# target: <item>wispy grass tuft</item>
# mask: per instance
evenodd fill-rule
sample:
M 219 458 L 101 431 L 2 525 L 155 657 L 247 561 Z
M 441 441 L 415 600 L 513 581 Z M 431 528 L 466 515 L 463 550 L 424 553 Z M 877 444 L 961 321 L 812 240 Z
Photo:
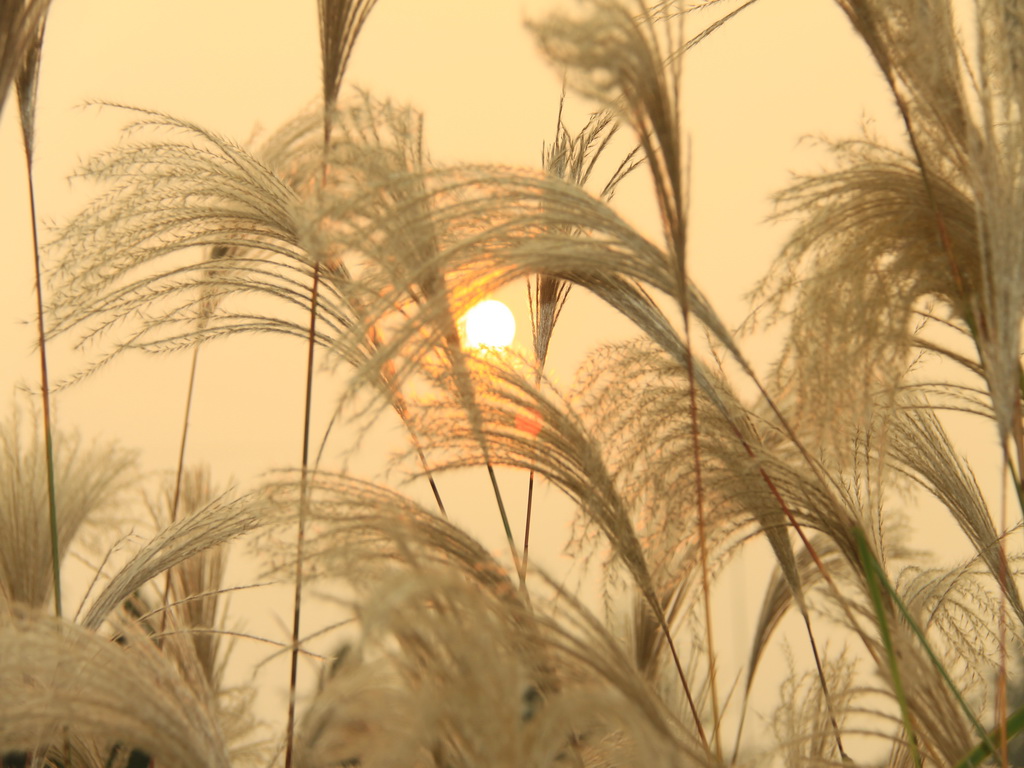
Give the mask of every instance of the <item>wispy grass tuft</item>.
M 125 492 L 137 479 L 135 455 L 113 445 L 89 445 L 80 436 L 56 434 L 54 451 L 57 461 L 52 485 L 62 497 L 55 535 L 46 522 L 50 487 L 46 442 L 40 433 L 38 419 L 27 426 L 15 411 L 0 427 L 0 593 L 6 602 L 42 609 L 55 592 L 54 581 L 55 572 L 51 563 L 52 543 L 58 541 L 57 562 L 64 558 L 80 529 L 93 517 L 97 526 L 124 501 Z
M 0 705 L 0 741 L 5 749 L 25 752 L 55 750 L 55 760 L 65 739 L 85 739 L 103 744 L 130 744 L 168 766 L 206 766 L 224 768 L 230 765 L 229 757 L 208 702 L 197 696 L 176 671 L 173 665 L 142 636 L 129 634 L 127 645 L 115 643 L 74 625 L 21 610 L 0 616 L 0 679 L 7 694 Z

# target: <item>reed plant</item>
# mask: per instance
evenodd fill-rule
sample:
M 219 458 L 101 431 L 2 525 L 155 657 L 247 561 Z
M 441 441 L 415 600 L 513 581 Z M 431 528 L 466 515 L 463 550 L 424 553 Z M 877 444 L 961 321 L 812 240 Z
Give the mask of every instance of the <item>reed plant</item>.
M 787 333 L 774 367 L 760 372 L 691 277 L 689 164 L 682 74 L 687 52 L 753 3 L 590 0 L 528 24 L 540 48 L 565 77 L 566 91 L 595 109 L 577 134 L 565 95 L 538 168 L 435 163 L 423 144 L 422 116 L 414 109 L 346 86 L 343 75 L 376 4 L 371 0 L 320 1 L 321 101 L 251 147 L 154 108 L 104 104 L 125 117 L 125 139 L 79 170 L 99 191 L 42 252 L 51 280 L 38 291 L 44 437 L 31 439 L 17 416 L 0 433 L 0 745 L 4 766 L 353 766 L 766 765 L 1009 766 L 1024 718 L 1016 675 L 1024 637 L 1017 510 L 1024 516 L 1021 327 L 1024 310 L 1024 7 L 1016 0 L 836 0 L 887 84 L 904 131 L 891 145 L 869 135 L 827 143 L 831 166 L 778 192 L 776 216 L 793 230 L 751 299 L 750 328 L 780 323 Z M 242 492 L 214 493 L 209 470 L 190 467 L 186 448 L 203 344 L 243 334 L 282 336 L 303 350 L 295 391 L 301 461 Z M 70 339 L 90 355 L 60 387 L 74 386 L 125 353 L 193 353 L 174 478 L 141 507 L 125 492 L 151 487 L 122 449 L 88 449 L 50 424 L 45 353 L 52 339 Z M 0 4 L 0 101 L 16 83 L 31 176 L 32 132 L 45 3 Z M 636 338 L 597 347 L 568 383 L 548 378 L 557 320 L 585 292 L 627 322 Z M 500 290 L 523 290 L 531 307 L 532 349 L 525 355 L 467 348 L 458 321 L 476 301 Z M 535 485 L 573 511 L 570 553 L 588 563 L 600 600 L 529 559 Z M 751 636 L 728 639 L 745 660 L 730 666 L 719 619 L 725 575 L 758 549 L 771 555 Z M 244 643 L 289 658 L 288 680 L 274 680 L 283 725 L 256 722 L 250 701 L 262 675 L 239 687 L 225 675 Z M 281 635 L 238 629 L 225 605 L 232 591 L 268 589 L 268 581 L 293 588 L 292 622 Z M 404 450 L 375 477 L 345 469 L 380 424 L 400 426 Z M 970 556 L 951 565 L 919 545 L 925 507 L 952 519 Z M 617 207 L 626 180 L 649 184 L 660 228 L 642 234 Z M 72 551 L 90 576 L 79 607 L 62 612 L 60 563 Z M 227 548 L 246 539 L 261 583 L 225 583 Z M 523 533 L 513 529 L 497 472 L 529 482 Z M 948 414 L 967 414 L 998 448 L 994 459 L 949 432 Z M 487 520 L 509 545 L 496 553 L 468 532 Z M 495 496 L 461 499 L 460 482 L 485 476 Z M 764 681 L 766 658 L 776 658 L 788 652 L 789 677 Z M 1000 482 L 983 488 L 971 463 L 995 460 Z M 332 418 L 320 436 L 312 413 L 321 401 Z M 326 604 L 311 631 L 304 600 Z

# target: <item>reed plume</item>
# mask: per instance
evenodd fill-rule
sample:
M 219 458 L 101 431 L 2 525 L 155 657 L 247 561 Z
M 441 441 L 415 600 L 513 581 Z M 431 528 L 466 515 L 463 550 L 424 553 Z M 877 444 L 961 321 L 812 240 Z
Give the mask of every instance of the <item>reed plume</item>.
M 168 766 L 229 766 L 230 760 L 208 701 L 196 696 L 178 675 L 173 665 L 142 637 L 122 646 L 75 625 L 21 610 L 0 617 L 0 679 L 9 695 L 0 706 L 0 742 L 6 750 L 29 752 L 50 746 L 56 759 L 65 740 L 96 742 L 102 745 L 131 744 Z
M 0 579 L 0 592 L 5 602 L 41 609 L 54 592 L 54 570 L 51 564 L 51 545 L 54 540 L 47 523 L 49 488 L 45 442 L 35 429 L 29 431 L 16 411 L 0 427 Z M 93 516 L 97 525 L 123 502 L 126 490 L 137 480 L 135 455 L 114 445 L 88 445 L 80 436 L 57 433 L 55 449 L 56 462 L 54 485 L 63 500 L 57 521 L 58 561 L 66 556 L 80 528 Z
M 49 0 L 6 0 L 0 8 L 0 114 L 12 84 L 29 85 L 24 97 L 34 99 L 35 77 L 38 64 L 38 49 L 42 35 L 42 29 L 50 4 Z M 23 119 L 30 120 L 33 110 L 22 111 Z

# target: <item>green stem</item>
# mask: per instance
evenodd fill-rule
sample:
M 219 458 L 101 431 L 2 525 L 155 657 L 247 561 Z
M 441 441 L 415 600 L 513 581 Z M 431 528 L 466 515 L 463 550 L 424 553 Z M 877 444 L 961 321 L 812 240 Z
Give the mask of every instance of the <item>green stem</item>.
M 854 534 L 864 570 L 869 591 L 886 654 L 893 687 L 900 709 L 904 728 L 915 767 L 921 768 L 922 764 L 905 691 L 903 687 L 895 650 L 878 582 L 877 562 L 870 553 L 865 536 L 860 529 L 856 527 Z
M 982 741 L 970 752 L 956 764 L 955 768 L 974 768 L 996 754 L 996 746 L 1001 738 L 1001 732 L 1005 727 L 1006 739 L 1009 740 L 1024 730 L 1024 705 L 1016 710 L 1001 724 L 984 734 Z
M 877 560 L 869 550 L 865 550 L 868 558 L 869 565 L 874 571 L 881 584 L 889 595 L 926 653 L 933 666 L 937 670 L 963 711 L 974 727 L 976 731 L 983 740 L 988 738 L 984 728 L 961 695 L 960 691 L 947 672 L 928 642 L 923 631 L 905 604 L 889 581 Z M 858 531 L 854 533 L 863 537 L 863 533 Z

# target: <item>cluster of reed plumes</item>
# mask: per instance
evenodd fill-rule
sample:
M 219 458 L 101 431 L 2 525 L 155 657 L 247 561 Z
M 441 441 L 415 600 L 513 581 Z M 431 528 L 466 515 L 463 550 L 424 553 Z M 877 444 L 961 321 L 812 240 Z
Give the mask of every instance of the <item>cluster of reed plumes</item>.
M 537 169 L 436 165 L 424 150 L 416 111 L 343 87 L 345 68 L 375 0 L 320 0 L 323 106 L 288 123 L 259 147 L 246 148 L 183 119 L 127 106 L 126 139 L 81 169 L 102 191 L 37 254 L 43 437 L 28 441 L 24 418 L 0 432 L 0 748 L 5 768 L 28 766 L 386 766 L 841 764 L 1007 766 L 1024 714 L 1008 697 L 1024 633 L 1024 606 L 1017 587 L 1018 507 L 1024 514 L 1021 338 L 1024 274 L 1024 1 L 837 0 L 888 84 L 905 132 L 894 147 L 869 138 L 835 143 L 833 170 L 799 180 L 778 196 L 780 216 L 797 221 L 791 238 L 752 300 L 756 322 L 784 322 L 789 332 L 776 366 L 761 374 L 687 274 L 688 180 L 681 77 L 685 51 L 752 3 L 594 0 L 530 25 L 544 53 L 598 110 L 578 134 L 562 117 Z M 208 473 L 187 467 L 190 390 L 174 479 L 150 504 L 151 536 L 124 511 L 137 480 L 129 453 L 63 439 L 50 422 L 47 340 L 73 337 L 93 355 L 66 387 L 125 352 L 192 353 L 192 383 L 205 342 L 242 333 L 291 336 L 306 352 L 303 452 L 295 470 L 242 495 L 214 493 Z M 257 541 L 268 579 L 294 583 L 290 682 L 282 733 L 254 722 L 248 693 L 225 684 L 224 547 L 246 537 Z M 529 561 L 534 483 L 558 490 L 576 512 L 574 547 L 591 558 L 606 601 L 599 609 Z M 310 428 L 313 399 L 338 399 L 332 430 L 350 444 L 391 411 L 406 433 L 405 491 L 343 473 Z M 544 371 L 569 291 L 588 291 L 633 325 L 637 339 L 596 349 L 568 388 L 555 387 Z M 713 607 L 723 571 L 761 541 L 775 558 L 756 624 L 742 669 L 723 667 Z M 35 90 L 48 2 L 0 3 L 0 100 L 15 83 L 31 178 Z M 458 318 L 476 300 L 510 284 L 529 291 L 534 349 L 524 360 L 462 347 Z M 509 550 L 493 553 L 466 532 L 437 479 L 481 472 L 494 498 L 475 506 L 505 532 Z M 945 569 L 917 550 L 904 512 L 927 498 L 960 527 L 970 558 Z M 992 434 L 1004 485 L 984 492 L 943 424 L 948 411 L 968 413 Z M 328 657 L 313 655 L 301 607 L 313 588 L 334 598 L 345 642 Z M 646 238 L 617 213 L 613 196 L 626 176 L 651 181 L 663 229 Z M 789 615 L 792 674 L 775 694 L 759 686 L 759 664 Z M 60 593 L 62 558 L 77 548 L 95 578 L 81 607 L 69 615 Z M 508 467 L 530 476 L 526 529 L 514 531 L 496 470 Z M 323 668 L 314 693 L 297 678 L 302 653 Z M 321 365 L 340 383 L 327 393 L 313 387 Z

